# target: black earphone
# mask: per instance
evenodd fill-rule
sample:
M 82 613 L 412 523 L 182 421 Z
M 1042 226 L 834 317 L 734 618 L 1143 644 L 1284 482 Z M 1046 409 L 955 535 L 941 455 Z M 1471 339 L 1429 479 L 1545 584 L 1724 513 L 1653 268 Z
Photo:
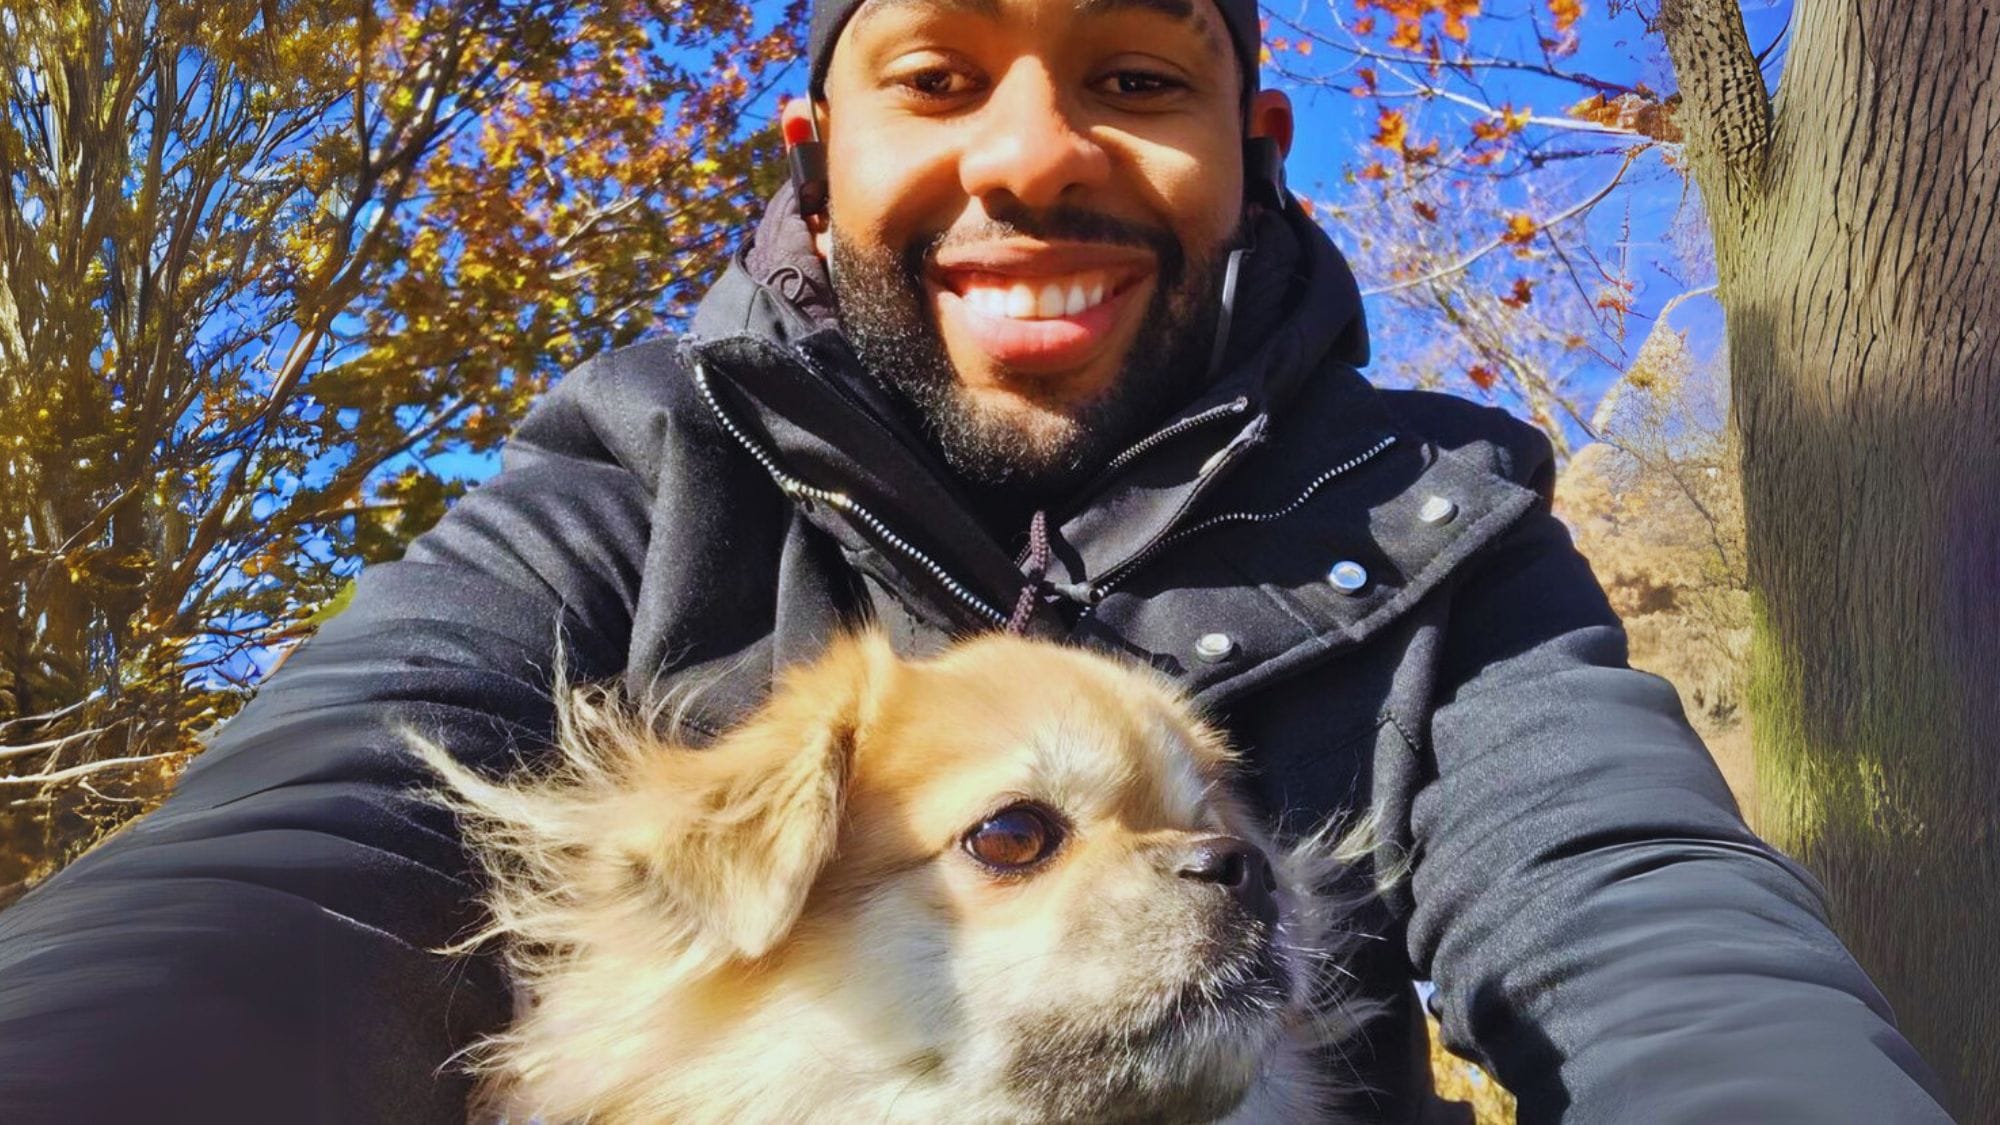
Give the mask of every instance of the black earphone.
M 825 146 L 818 133 L 816 120 L 809 114 L 807 118 L 809 133 L 807 138 L 791 141 L 788 156 L 791 182 L 794 188 L 799 213 L 802 217 L 810 218 L 826 214 L 828 198 L 828 172 Z
M 1292 200 L 1285 182 L 1284 169 L 1284 155 L 1276 140 L 1268 137 L 1248 137 L 1243 144 L 1243 158 L 1246 204 L 1259 204 L 1276 211 L 1283 211 L 1290 207 Z

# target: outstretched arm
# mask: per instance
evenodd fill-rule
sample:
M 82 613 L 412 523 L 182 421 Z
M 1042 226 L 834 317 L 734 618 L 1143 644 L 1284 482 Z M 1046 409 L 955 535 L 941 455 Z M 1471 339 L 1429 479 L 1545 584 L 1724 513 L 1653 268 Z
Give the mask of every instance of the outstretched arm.
M 600 676 L 623 667 L 648 528 L 648 487 L 589 422 L 595 373 L 584 368 L 533 415 L 509 448 L 505 470 L 461 501 L 399 561 L 366 570 L 350 607 L 303 647 L 196 761 L 172 798 L 0 915 L 0 1114 L 6 1121 L 400 1122 L 463 1121 L 466 1084 L 443 1065 L 452 1053 L 508 1017 L 508 996 L 493 964 L 431 954 L 475 922 L 470 872 L 450 818 L 412 791 L 425 782 L 403 732 L 417 729 L 469 760 L 495 760 L 542 743 L 553 720 L 548 688 L 559 628 L 571 676 Z
M 1518 1096 L 1522 1121 L 1627 1122 L 1948 1122 L 1925 1086 L 1935 1081 L 1894 1025 L 1888 1006 L 1829 928 L 1820 893 L 1808 874 L 1753 836 L 1666 681 L 1627 668 L 1625 636 L 1557 519 L 1537 509 L 1458 590 L 1441 682 L 1448 686 L 1427 733 L 1437 778 L 1415 797 L 1410 820 L 1417 848 L 1409 954 L 1440 985 L 1445 1042 L 1458 1052 L 1480 1058 Z

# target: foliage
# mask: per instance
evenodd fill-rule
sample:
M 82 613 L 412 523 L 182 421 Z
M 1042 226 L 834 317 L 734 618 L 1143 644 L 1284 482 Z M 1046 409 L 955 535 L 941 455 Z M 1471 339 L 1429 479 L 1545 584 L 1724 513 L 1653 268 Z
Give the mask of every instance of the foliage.
M 1430 1063 L 1436 1091 L 1441 1098 L 1470 1105 L 1475 1125 L 1516 1125 L 1516 1100 L 1479 1066 L 1451 1054 L 1442 1044 L 1441 1030 L 1436 1020 L 1427 1020 L 1430 1048 Z
M 1314 203 L 1333 231 L 1360 252 L 1354 258 L 1374 315 L 1395 328 L 1379 335 L 1387 376 L 1415 385 L 1446 389 L 1510 406 L 1546 430 L 1564 458 L 1585 424 L 1590 385 L 1614 376 L 1631 362 L 1629 321 L 1646 313 L 1646 282 L 1657 277 L 1675 294 L 1706 280 L 1670 254 L 1648 255 L 1634 247 L 1672 241 L 1637 192 L 1675 200 L 1681 193 L 1674 106 L 1639 75 L 1659 59 L 1652 45 L 1627 58 L 1581 50 L 1583 35 L 1642 37 L 1608 19 L 1588 26 L 1576 0 L 1521 0 L 1489 6 L 1477 0 L 1353 0 L 1325 0 L 1324 6 L 1266 20 L 1266 54 L 1271 70 L 1298 95 L 1354 99 L 1374 124 L 1370 145 Z
M 0 0 L 0 518 L 0 875 L 0 889 L 48 868 L 134 799 L 150 799 L 204 727 L 239 706 L 272 651 L 299 636 L 363 560 L 391 555 L 464 487 L 438 465 L 440 455 L 488 450 L 561 367 L 684 312 L 717 263 L 721 241 L 762 194 L 774 133 L 743 128 L 734 110 L 795 57 L 799 4 L 775 27 L 758 27 L 747 8 L 714 0 L 663 6 L 640 0 L 240 0 L 67 0 L 52 7 Z

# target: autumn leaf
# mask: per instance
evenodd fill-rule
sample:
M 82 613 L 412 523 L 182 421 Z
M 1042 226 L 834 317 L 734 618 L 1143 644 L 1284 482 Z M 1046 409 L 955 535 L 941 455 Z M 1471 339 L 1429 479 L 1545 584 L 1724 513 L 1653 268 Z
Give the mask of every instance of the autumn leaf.
M 1579 21 L 1583 13 L 1580 0 L 1547 0 L 1547 6 L 1555 22 L 1555 27 L 1558 32 L 1567 32 Z
M 1378 115 L 1378 128 L 1373 140 L 1376 145 L 1393 150 L 1402 150 L 1406 144 L 1408 129 L 1406 120 L 1402 112 L 1392 109 L 1382 109 Z
M 1491 367 L 1485 364 L 1477 364 L 1468 369 L 1467 376 L 1472 383 L 1482 390 L 1490 390 L 1498 383 L 1498 375 Z
M 1509 294 L 1500 298 L 1501 304 L 1515 308 L 1523 308 L 1532 302 L 1534 282 L 1527 278 L 1516 278 L 1513 282 L 1511 290 Z
M 1422 219 L 1427 222 L 1436 222 L 1439 213 L 1435 207 L 1421 200 L 1416 200 L 1411 203 L 1412 210 Z
M 1377 161 L 1369 163 L 1356 174 L 1359 179 L 1371 181 L 1382 181 L 1388 179 L 1388 172 L 1381 162 Z
M 1532 242 L 1540 228 L 1538 223 L 1529 215 L 1522 213 L 1516 213 L 1509 216 L 1505 230 L 1501 236 L 1502 242 L 1518 245 L 1525 245 Z

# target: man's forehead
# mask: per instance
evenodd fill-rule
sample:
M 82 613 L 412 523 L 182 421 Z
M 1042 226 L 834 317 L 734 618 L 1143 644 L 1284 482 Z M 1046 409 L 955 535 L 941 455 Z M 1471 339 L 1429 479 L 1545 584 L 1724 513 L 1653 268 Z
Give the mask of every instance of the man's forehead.
M 1226 56 L 1230 49 L 1214 21 L 1208 18 L 1206 0 L 1054 0 L 1058 3 L 1067 3 L 1080 16 L 1098 16 L 1133 10 L 1151 11 L 1187 22 L 1199 32 L 1212 49 Z M 850 25 L 850 29 L 888 12 L 928 9 L 967 12 L 993 19 L 1003 18 L 1005 5 L 1002 0 L 864 0 L 856 10 Z

